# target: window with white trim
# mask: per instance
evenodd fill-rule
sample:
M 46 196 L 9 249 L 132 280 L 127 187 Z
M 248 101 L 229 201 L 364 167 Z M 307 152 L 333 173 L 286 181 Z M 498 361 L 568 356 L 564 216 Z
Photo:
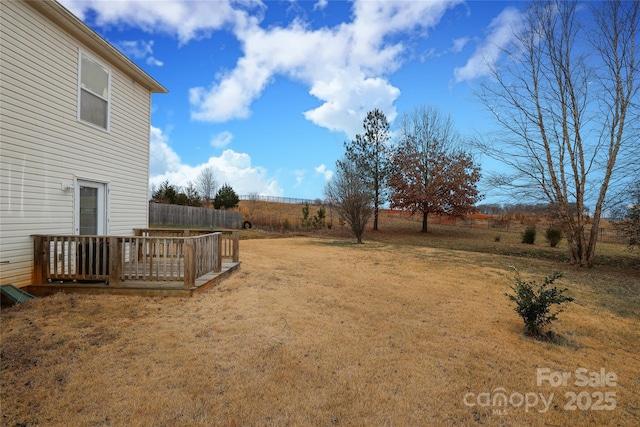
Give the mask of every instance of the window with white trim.
M 92 124 L 103 129 L 108 130 L 109 126 L 110 94 L 110 79 L 111 75 L 110 70 L 84 53 L 80 51 L 79 72 L 79 82 L 78 117 L 80 121 Z

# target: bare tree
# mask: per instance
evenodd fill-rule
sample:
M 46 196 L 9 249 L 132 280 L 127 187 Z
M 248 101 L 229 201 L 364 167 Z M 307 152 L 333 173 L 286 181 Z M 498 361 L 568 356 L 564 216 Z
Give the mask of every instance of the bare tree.
M 213 167 L 207 166 L 201 170 L 196 179 L 195 186 L 197 190 L 204 202 L 207 207 L 210 205 L 211 200 L 213 200 L 216 194 L 217 184 Z
M 373 230 L 378 230 L 378 218 L 379 208 L 386 200 L 387 181 L 390 175 L 391 149 L 389 145 L 390 138 L 390 125 L 384 113 L 377 108 L 369 112 L 363 121 L 364 133 L 356 135 L 356 139 L 345 144 L 347 158 L 354 162 L 362 177 L 369 181 L 374 195 L 374 215 Z
M 520 199 L 543 199 L 552 205 L 566 237 L 572 263 L 590 267 L 594 260 L 598 228 L 610 186 L 621 186 L 639 176 L 640 162 L 637 152 L 640 138 L 638 108 L 638 76 L 640 72 L 638 35 L 640 2 L 609 1 L 593 3 L 587 8 L 575 1 L 548 0 L 535 2 L 527 12 L 526 18 L 514 31 L 515 43 L 505 51 L 508 59 L 494 69 L 492 80 L 485 83 L 480 97 L 504 130 L 495 138 L 478 141 L 486 154 L 507 164 L 514 173 L 494 175 L 493 183 L 516 191 Z
M 255 216 L 254 218 L 256 207 L 259 200 L 260 202 L 260 196 L 258 192 L 253 192 L 249 193 L 247 198 L 248 202 L 248 217 L 250 221 L 255 221 Z
M 373 213 L 373 193 L 367 180 L 362 177 L 353 161 L 346 158 L 337 162 L 337 170 L 332 180 L 327 183 L 325 187 L 325 195 L 328 202 L 350 226 L 357 240 L 358 245 L 362 243 L 362 238 L 366 225 Z
M 411 114 L 404 114 L 400 120 L 399 139 L 393 162 L 394 172 L 389 182 L 392 188 L 391 201 L 392 208 L 397 207 L 422 214 L 422 232 L 427 232 L 427 222 L 429 214 L 460 216 L 475 210 L 474 204 L 481 199 L 476 185 L 480 178 L 480 169 L 474 162 L 471 155 L 461 150 L 458 144 L 458 136 L 450 116 L 442 114 L 439 110 L 432 107 L 419 107 Z

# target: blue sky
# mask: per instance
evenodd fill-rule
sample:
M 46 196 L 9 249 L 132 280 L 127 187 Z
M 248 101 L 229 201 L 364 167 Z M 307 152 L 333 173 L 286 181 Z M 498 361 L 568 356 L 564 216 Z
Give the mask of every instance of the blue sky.
M 170 93 L 152 95 L 150 184 L 168 181 L 181 186 L 193 181 L 204 166 L 213 166 L 219 186 L 226 182 L 240 194 L 258 193 L 264 195 L 304 198 L 322 198 L 324 184 L 333 174 L 336 160 L 344 154 L 343 142 L 361 132 L 363 116 L 372 108 L 380 108 L 391 121 L 421 105 L 432 105 L 451 115 L 462 135 L 489 131 L 493 122 L 472 91 L 487 74 L 488 63 L 499 60 L 498 49 L 510 42 L 511 26 L 518 23 L 524 3 L 499 1 L 439 1 L 435 0 L 330 2 L 324 1 L 146 1 L 62 0 L 63 4 L 168 89 Z M 498 167 L 481 158 L 484 173 Z

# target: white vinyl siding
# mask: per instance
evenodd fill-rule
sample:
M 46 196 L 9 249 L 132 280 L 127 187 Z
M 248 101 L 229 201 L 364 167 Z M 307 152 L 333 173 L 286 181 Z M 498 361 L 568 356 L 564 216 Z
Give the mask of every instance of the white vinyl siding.
M 22 1 L 3 2 L 0 6 L 0 33 L 2 72 L 0 86 L 0 284 L 11 283 L 17 286 L 30 285 L 33 262 L 33 234 L 74 234 L 74 190 L 63 190 L 64 184 L 72 185 L 77 179 L 108 183 L 109 189 L 109 235 L 133 235 L 133 228 L 145 228 L 148 223 L 148 160 L 150 121 L 150 92 L 71 36 Z M 109 132 L 78 121 L 78 88 L 79 52 L 84 52 L 109 67 L 111 74 Z

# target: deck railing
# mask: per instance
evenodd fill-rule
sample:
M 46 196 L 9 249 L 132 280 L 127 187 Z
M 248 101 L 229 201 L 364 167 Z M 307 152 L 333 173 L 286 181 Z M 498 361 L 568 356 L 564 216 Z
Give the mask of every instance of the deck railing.
M 159 228 L 148 228 L 144 229 L 134 229 L 134 230 L 136 236 L 155 237 L 161 236 L 190 237 L 213 233 L 213 231 L 205 229 L 181 229 Z M 239 232 L 234 230 L 220 230 L 215 232 L 221 234 L 222 244 L 222 258 L 230 259 L 233 262 L 239 262 Z
M 76 236 L 34 235 L 34 283 L 43 283 L 57 281 L 104 281 L 113 286 L 119 285 L 123 282 L 140 281 L 182 282 L 186 288 L 195 286 L 196 279 L 209 273 L 221 271 L 223 258 L 228 258 L 235 263 L 239 260 L 239 239 L 238 232 L 213 232 L 197 235 L 188 235 L 176 236 L 177 231 L 172 229 L 173 235 L 167 236 L 156 230 L 151 231 L 141 230 L 134 236 Z

